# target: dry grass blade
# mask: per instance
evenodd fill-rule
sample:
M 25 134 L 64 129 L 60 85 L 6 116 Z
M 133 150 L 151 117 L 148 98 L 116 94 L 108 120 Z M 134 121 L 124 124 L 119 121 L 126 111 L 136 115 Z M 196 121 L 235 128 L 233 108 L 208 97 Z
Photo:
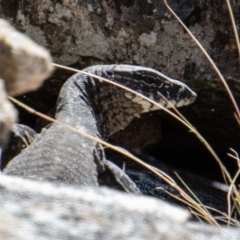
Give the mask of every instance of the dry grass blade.
M 200 43 L 194 36 L 191 32 L 184 24 L 171 8 L 168 4 L 166 0 L 164 0 L 164 2 L 167 8 L 171 13 L 177 20 L 184 29 L 190 36 L 203 53 L 219 77 L 227 92 L 234 107 L 236 112 L 235 115 L 237 118 L 239 123 L 240 115 L 240 114 L 238 106 L 235 100 L 229 87 L 221 73 L 211 58 L 205 50 Z M 233 183 L 233 181 L 230 175 L 226 169 L 223 165 L 221 161 L 211 147 L 203 138 L 201 135 L 200 136 L 196 130 L 195 132 L 198 137 L 204 144 L 214 157 L 219 165 L 226 184 L 232 185 L 233 191 L 236 196 L 238 193 L 236 187 Z
M 183 198 L 176 196 L 165 189 L 162 188 L 162 187 L 158 187 L 155 189 L 162 190 L 172 197 L 180 202 L 181 202 L 189 207 L 191 213 L 195 215 L 199 220 L 203 219 L 209 223 L 210 224 L 220 228 L 220 226 L 216 220 L 209 212 L 210 211 L 206 211 L 206 206 L 199 204 L 186 194 L 180 187 L 176 187 L 176 190 L 179 191 L 179 192 L 182 197 Z M 192 210 L 195 209 L 195 211 Z
M 215 220 L 217 220 L 217 219 L 223 222 L 227 223 L 227 225 L 231 225 L 230 224 L 237 226 L 234 223 L 238 222 L 236 220 L 231 218 L 231 214 L 229 210 L 228 216 L 227 214 L 220 211 L 214 208 L 203 205 L 203 204 L 198 198 L 191 190 L 187 185 L 176 172 L 175 173 L 181 182 L 184 186 L 194 198 L 200 205 L 202 209 L 203 209 L 205 213 L 207 213 L 211 220 L 212 217 L 211 214 L 208 210 L 208 209 L 217 213 L 218 213 L 224 217 L 224 220 L 219 218 L 220 217 L 214 217 Z M 198 216 L 200 216 L 199 214 L 198 212 Z M 231 208 L 232 207 L 228 208 L 231 209 Z M 196 214 L 195 211 L 194 214 Z M 238 225 L 239 225 L 239 223 L 237 224 Z
M 235 22 L 235 20 L 233 14 L 231 5 L 229 0 L 226 0 L 226 2 L 228 9 L 232 25 L 234 33 L 236 43 L 239 55 L 239 62 L 240 60 L 240 45 L 238 33 L 237 28 Z
M 235 112 L 234 115 L 234 116 L 240 128 L 240 120 L 236 114 Z
M 238 106 L 234 97 L 228 85 L 223 76 L 211 58 L 200 43 L 191 32 L 185 25 L 181 20 L 175 13 L 168 4 L 166 0 L 164 0 L 164 2 L 167 8 L 171 13 L 177 20 L 194 41 L 196 44 L 200 49 L 207 59 L 219 77 L 227 92 L 233 105 L 237 115 L 240 120 L 240 112 Z
M 159 91 L 158 93 L 167 103 L 168 101 L 168 103 L 177 115 L 186 123 L 187 123 L 187 125 L 191 127 L 193 129 L 195 129 L 193 125 L 180 113 L 174 105 L 165 98 L 165 96 L 163 96 Z
M 237 209 L 239 216 L 240 214 L 240 206 L 239 202 L 240 198 L 238 190 L 237 192 L 233 192 L 233 189 L 235 185 L 235 183 L 240 174 L 240 160 L 237 152 L 234 150 L 230 148 L 230 149 L 235 155 L 235 156 L 231 154 L 228 153 L 227 155 L 231 157 L 232 159 L 236 160 L 237 166 L 238 166 L 238 170 L 237 171 L 233 177 L 232 182 L 229 187 L 227 198 L 228 204 L 228 215 L 230 216 L 234 208 L 234 207 L 231 207 L 231 198 L 233 199 L 234 203 L 235 207 L 236 206 L 236 211 Z
M 210 214 L 205 207 L 198 197 L 194 194 L 191 190 L 183 180 L 176 172 L 174 172 L 175 174 L 184 186 L 194 198 L 204 209 L 204 210 Z

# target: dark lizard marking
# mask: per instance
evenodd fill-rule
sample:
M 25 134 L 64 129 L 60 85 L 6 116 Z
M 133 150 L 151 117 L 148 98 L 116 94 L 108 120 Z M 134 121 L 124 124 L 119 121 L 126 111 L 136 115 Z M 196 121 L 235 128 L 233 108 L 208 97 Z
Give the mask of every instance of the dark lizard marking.
M 7 144 L 3 152 L 4 154 L 1 155 L 1 170 L 3 170 L 8 162 L 17 155 L 21 153 L 22 149 L 23 149 L 29 146 L 33 141 L 37 134 L 36 133 L 34 130 L 25 125 L 18 124 L 14 124 L 11 132 L 9 137 L 8 137 L 10 140 L 10 144 Z
M 71 131 L 57 124 L 53 123 L 50 127 L 37 136 L 31 145 L 11 161 L 4 170 L 5 174 L 21 176 L 33 179 L 61 182 L 73 184 L 98 186 L 98 174 L 104 171 L 104 169 L 110 169 L 115 176 L 117 169 L 110 163 L 106 162 L 103 152 L 99 144 L 85 137 Z M 57 104 L 56 119 L 72 126 L 95 137 L 100 137 L 107 140 L 112 134 L 126 127 L 132 120 L 136 116 L 140 116 L 141 113 L 151 111 L 157 108 L 140 97 L 104 82 L 100 82 L 82 73 L 78 73 L 71 77 L 64 85 L 61 90 Z M 164 106 L 170 107 L 159 95 L 157 92 L 161 92 L 173 105 L 178 107 L 190 104 L 195 100 L 196 94 L 184 84 L 178 81 L 171 79 L 156 71 L 148 68 L 126 65 L 97 65 L 85 69 L 86 72 L 103 77 L 124 85 L 146 96 Z M 123 182 L 121 173 L 116 179 Z

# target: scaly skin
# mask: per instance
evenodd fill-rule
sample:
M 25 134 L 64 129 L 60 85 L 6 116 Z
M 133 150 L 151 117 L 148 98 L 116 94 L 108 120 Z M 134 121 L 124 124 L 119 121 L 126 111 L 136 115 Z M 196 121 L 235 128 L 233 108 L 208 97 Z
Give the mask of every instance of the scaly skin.
M 49 129 L 43 131 L 33 142 L 29 147 L 11 161 L 4 170 L 5 174 L 21 176 L 33 179 L 61 182 L 73 184 L 96 186 L 98 185 L 98 173 L 103 171 L 106 165 L 108 169 L 113 167 L 106 162 L 103 152 L 97 143 L 67 129 L 57 124 L 53 123 Z M 103 82 L 101 82 L 81 73 L 78 73 L 71 77 L 64 85 L 60 93 L 57 105 L 56 118 L 57 119 L 91 135 L 95 137 L 101 137 L 105 140 L 111 135 L 121 129 L 125 128 L 132 119 L 144 112 L 155 110 L 157 108 L 134 94 L 130 94 L 121 89 Z M 190 104 L 195 100 L 196 94 L 192 91 L 184 84 L 178 81 L 171 79 L 160 73 L 149 68 L 139 67 L 127 65 L 97 65 L 85 69 L 84 71 L 100 76 L 124 85 L 154 100 L 164 106 L 169 107 L 167 103 L 161 98 L 157 92 L 162 94 L 174 105 L 178 107 Z M 112 174 L 116 175 L 114 169 Z

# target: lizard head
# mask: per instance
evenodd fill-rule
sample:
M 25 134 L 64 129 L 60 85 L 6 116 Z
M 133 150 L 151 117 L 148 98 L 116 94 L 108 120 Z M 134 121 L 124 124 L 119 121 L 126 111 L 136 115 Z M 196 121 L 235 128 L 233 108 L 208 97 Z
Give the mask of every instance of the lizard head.
M 187 85 L 177 80 L 172 79 L 161 73 L 157 71 L 150 68 L 134 66 L 130 65 L 117 65 L 114 69 L 114 79 L 119 83 L 134 90 L 139 93 L 149 98 L 162 106 L 167 108 L 171 108 L 172 106 L 179 107 L 185 106 L 190 104 L 194 102 L 197 96 Z M 137 103 L 143 107 L 143 111 L 141 112 L 146 112 L 154 110 L 159 109 L 159 108 L 146 100 L 135 94 L 129 92 L 125 92 L 125 97 L 132 100 L 133 102 Z M 166 99 L 166 100 L 162 97 L 163 95 Z
M 107 138 L 114 133 L 126 127 L 133 119 L 135 117 L 139 118 L 143 113 L 161 109 L 160 107 L 150 102 L 146 99 L 144 97 L 148 98 L 162 106 L 170 109 L 172 106 L 179 107 L 185 106 L 193 103 L 197 95 L 185 84 L 179 81 L 172 79 L 157 71 L 150 68 L 128 65 L 97 65 L 92 68 L 90 67 L 87 71 L 91 70 L 93 74 L 106 78 L 111 81 L 129 88 L 141 94 L 141 95 L 124 90 L 107 82 L 98 82 L 91 78 L 92 83 L 90 87 L 95 86 L 95 91 L 92 91 L 92 96 L 90 97 L 93 101 L 98 110 L 97 113 L 97 117 L 103 138 Z

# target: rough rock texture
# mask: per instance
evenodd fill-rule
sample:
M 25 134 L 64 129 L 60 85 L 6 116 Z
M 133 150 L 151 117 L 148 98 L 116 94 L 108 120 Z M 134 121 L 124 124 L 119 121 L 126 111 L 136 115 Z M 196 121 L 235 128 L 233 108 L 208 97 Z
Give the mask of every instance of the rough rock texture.
M 233 240 L 238 239 L 240 233 L 238 229 L 224 228 L 220 229 L 201 224 L 191 223 L 187 220 L 189 216 L 187 212 L 183 210 L 169 205 L 161 201 L 152 198 L 129 195 L 119 192 L 103 188 L 80 188 L 80 187 L 57 185 L 49 183 L 41 183 L 12 177 L 0 176 L 0 207 L 1 211 L 0 222 L 0 239 L 7 239 L 100 239 L 164 239 L 168 240 L 193 239 L 219 239 L 217 240 L 229 239 Z
M 4 20 L 0 18 L 0 77 L 3 79 L 0 79 L 0 147 L 3 144 L 10 129 L 11 129 L 17 118 L 16 112 L 12 105 L 7 98 L 7 94 L 12 95 L 17 95 L 34 90 L 39 87 L 42 83 L 51 73 L 53 69 L 52 65 L 50 64 L 51 58 L 48 52 L 43 47 L 39 46 L 28 38 L 28 37 L 18 32 L 13 28 Z M 7 93 L 5 93 L 5 87 Z
M 10 2 L 1 2 L 1 15 L 13 22 L 16 27 L 24 32 L 40 44 L 49 48 L 56 62 L 69 65 L 82 61 L 87 57 L 96 59 L 96 61 L 113 62 L 118 61 L 146 65 L 160 69 L 172 76 L 179 77 L 186 75 L 188 80 L 202 80 L 216 78 L 212 73 L 204 57 L 179 25 L 167 12 L 162 1 L 131 1 L 105 0 L 100 3 L 96 1 L 79 1 L 71 0 L 55 1 L 51 0 L 45 1 L 27 1 L 23 2 L 14 0 Z M 180 1 L 182 2 L 171 0 L 170 4 L 204 46 L 221 64 L 223 73 L 229 78 L 235 79 L 239 76 L 236 71 L 238 67 L 236 47 L 232 38 L 232 32 L 225 5 L 216 3 L 208 4 L 208 1 Z M 236 60 L 228 67 L 229 58 Z M 237 3 L 232 7 L 237 15 Z M 219 50 L 224 58 L 217 56 Z
M 11 129 L 13 125 L 16 121 L 17 117 L 17 113 L 13 106 L 9 101 L 5 92 L 4 84 L 3 80 L 0 79 L 0 148 L 6 139 L 6 137 L 8 133 Z
M 30 40 L 27 36 L 22 34 L 18 32 L 13 28 L 4 20 L 0 18 L 0 77 L 5 80 L 6 89 L 9 95 L 19 95 L 31 91 L 35 90 L 41 86 L 43 81 L 52 74 L 53 66 L 49 63 L 51 63 L 51 58 L 48 52 L 42 47 Z

